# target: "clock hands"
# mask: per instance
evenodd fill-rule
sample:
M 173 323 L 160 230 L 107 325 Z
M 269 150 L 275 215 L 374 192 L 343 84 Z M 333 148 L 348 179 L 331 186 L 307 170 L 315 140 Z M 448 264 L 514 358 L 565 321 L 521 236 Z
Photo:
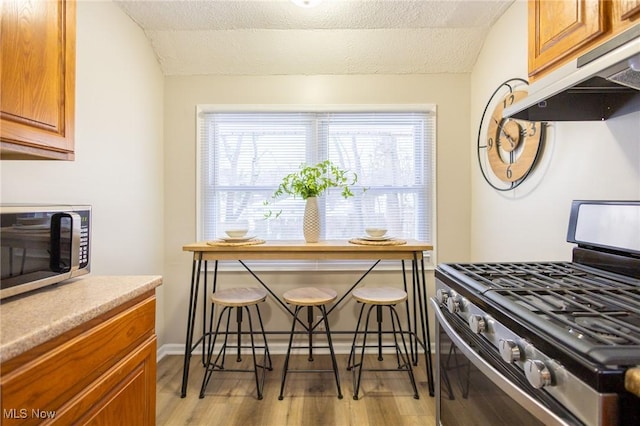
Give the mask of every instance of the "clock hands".
M 500 132 L 506 137 L 509 142 L 511 146 L 511 148 L 515 148 L 516 144 L 516 141 L 509 135 L 495 118 L 496 117 L 492 117 L 493 120 L 497 126 Z

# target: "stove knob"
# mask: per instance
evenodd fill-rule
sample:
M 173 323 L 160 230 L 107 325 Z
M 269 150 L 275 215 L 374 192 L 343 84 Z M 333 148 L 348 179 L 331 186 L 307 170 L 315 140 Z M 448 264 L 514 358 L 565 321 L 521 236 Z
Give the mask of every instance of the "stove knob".
M 461 297 L 451 296 L 447 298 L 446 303 L 448 311 L 452 314 L 454 314 L 460 311 L 460 307 Z
M 441 305 L 447 304 L 446 303 L 446 302 L 449 296 L 449 290 L 439 289 L 436 292 L 436 298 Z
M 521 352 L 520 354 L 520 349 L 516 342 L 512 340 L 508 340 L 500 339 L 499 344 L 499 348 L 500 354 L 503 360 L 508 363 L 513 363 L 516 361 L 520 360 Z
M 468 319 L 468 323 L 470 328 L 472 332 L 478 334 L 485 331 L 486 329 L 486 322 L 482 316 L 480 315 L 470 315 Z
M 540 389 L 546 386 L 551 385 L 551 374 L 549 370 L 543 361 L 537 360 L 527 360 L 524 365 L 524 369 L 526 377 L 530 384 L 536 389 Z

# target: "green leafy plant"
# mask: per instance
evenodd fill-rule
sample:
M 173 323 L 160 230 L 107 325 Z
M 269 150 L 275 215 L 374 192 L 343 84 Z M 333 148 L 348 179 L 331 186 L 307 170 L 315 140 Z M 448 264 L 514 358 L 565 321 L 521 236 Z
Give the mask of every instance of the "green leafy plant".
M 358 178 L 356 173 L 346 171 L 335 165 L 329 160 L 325 160 L 313 166 L 302 164 L 298 171 L 286 175 L 272 196 L 270 200 L 265 201 L 264 205 L 268 205 L 272 202 L 286 195 L 296 197 L 300 197 L 305 200 L 310 197 L 317 197 L 321 195 L 330 188 L 341 188 L 341 194 L 344 198 L 348 198 L 354 195 L 350 187 L 357 183 Z M 265 214 L 267 218 L 272 216 L 272 210 Z M 280 211 L 276 216 L 280 215 Z

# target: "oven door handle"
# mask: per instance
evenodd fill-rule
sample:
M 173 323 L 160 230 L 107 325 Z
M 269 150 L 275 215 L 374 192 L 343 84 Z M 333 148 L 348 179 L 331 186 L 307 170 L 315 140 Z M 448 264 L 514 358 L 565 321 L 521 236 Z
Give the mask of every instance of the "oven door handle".
M 486 376 L 508 395 L 520 404 L 539 420 L 547 425 L 557 425 L 570 426 L 568 423 L 546 407 L 537 401 L 506 378 L 490 364 L 479 356 L 455 331 L 447 321 L 440 309 L 439 304 L 436 299 L 431 298 L 431 302 L 440 327 L 445 331 L 451 340 L 466 357 Z

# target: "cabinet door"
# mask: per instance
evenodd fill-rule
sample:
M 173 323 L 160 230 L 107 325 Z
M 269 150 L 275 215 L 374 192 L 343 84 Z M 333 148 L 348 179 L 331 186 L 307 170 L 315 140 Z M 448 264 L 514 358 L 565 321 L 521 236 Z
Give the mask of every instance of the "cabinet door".
M 146 426 L 155 424 L 156 396 L 156 339 L 154 335 L 137 349 L 94 382 L 67 404 L 57 411 L 52 424 L 59 425 L 79 424 L 97 426 L 108 426 L 122 424 L 129 426 Z
M 74 140 L 75 72 L 75 0 L 42 1 L 3 0 L 2 4 L 1 27 L 1 73 L 0 128 L 2 159 L 39 157 L 44 158 L 73 159 Z
M 640 22 L 640 0 L 617 0 L 612 2 L 612 23 L 615 34 L 631 26 Z
M 605 19 L 604 4 L 597 0 L 529 0 L 529 76 L 533 77 L 589 43 L 607 31 Z

